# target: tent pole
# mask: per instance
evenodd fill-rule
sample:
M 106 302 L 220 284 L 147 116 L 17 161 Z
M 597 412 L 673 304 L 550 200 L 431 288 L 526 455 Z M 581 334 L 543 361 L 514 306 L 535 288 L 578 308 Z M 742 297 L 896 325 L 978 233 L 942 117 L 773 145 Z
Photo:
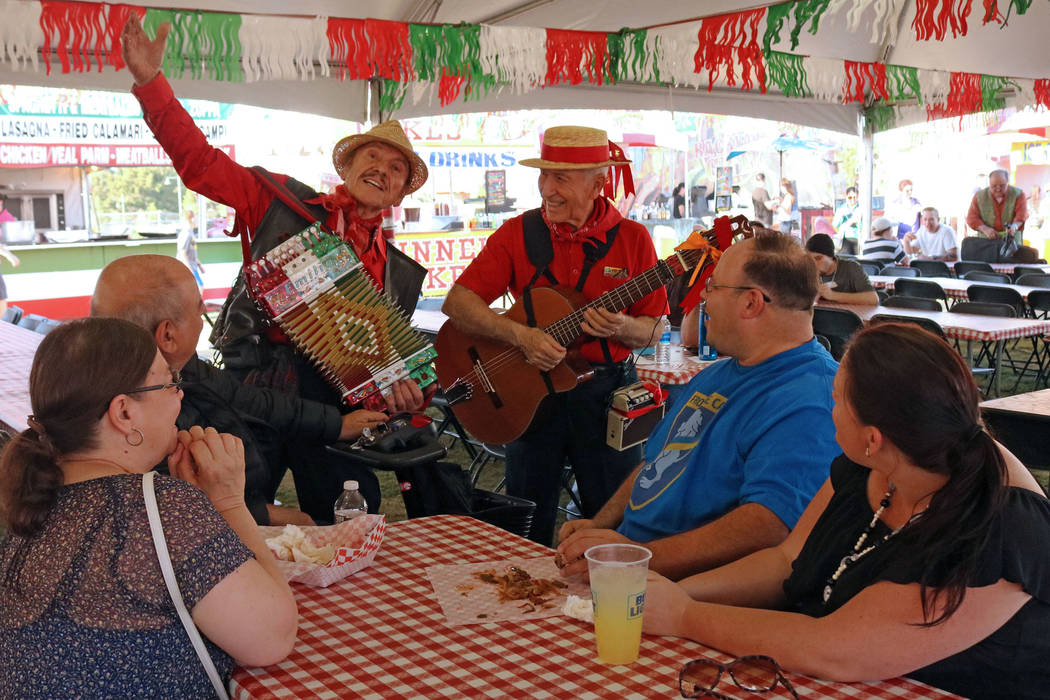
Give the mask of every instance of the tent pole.
M 859 254 L 863 241 L 868 239 L 872 220 L 873 182 L 874 155 L 873 148 L 873 133 L 870 122 L 862 111 L 858 116 L 858 135 L 861 140 L 861 157 L 859 179 L 858 185 L 862 218 L 857 242 Z

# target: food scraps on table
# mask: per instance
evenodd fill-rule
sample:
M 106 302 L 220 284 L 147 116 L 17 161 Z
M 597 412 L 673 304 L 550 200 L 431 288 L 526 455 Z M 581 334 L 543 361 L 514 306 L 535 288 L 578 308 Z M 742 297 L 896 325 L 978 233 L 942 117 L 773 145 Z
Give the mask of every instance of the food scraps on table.
M 473 573 L 480 582 L 496 585 L 500 604 L 512 601 L 523 601 L 518 606 L 524 612 L 532 612 L 538 609 L 547 609 L 556 606 L 551 601 L 551 597 L 560 593 L 567 586 L 562 581 L 542 578 L 534 578 L 524 569 L 514 566 L 507 566 L 502 575 L 491 569 Z

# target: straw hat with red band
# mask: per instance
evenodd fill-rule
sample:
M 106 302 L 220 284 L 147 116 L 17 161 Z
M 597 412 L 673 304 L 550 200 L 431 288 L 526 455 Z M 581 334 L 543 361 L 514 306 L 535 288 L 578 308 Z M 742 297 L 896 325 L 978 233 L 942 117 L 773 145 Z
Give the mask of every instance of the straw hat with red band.
M 635 192 L 629 161 L 619 146 L 609 140 L 604 130 L 579 126 L 560 126 L 547 129 L 543 134 L 540 157 L 518 161 L 521 165 L 543 169 L 560 170 L 575 170 L 594 169 L 609 166 L 611 172 L 605 183 L 604 193 L 606 197 L 614 198 L 619 179 L 623 179 L 625 196 Z
M 428 170 L 426 164 L 415 152 L 406 134 L 398 121 L 392 120 L 380 124 L 366 132 L 345 137 L 336 144 L 333 150 L 332 159 L 337 173 L 344 178 L 343 171 L 355 151 L 363 145 L 376 142 L 391 146 L 401 152 L 409 162 L 411 171 L 402 194 L 409 194 L 420 188 L 428 179 Z

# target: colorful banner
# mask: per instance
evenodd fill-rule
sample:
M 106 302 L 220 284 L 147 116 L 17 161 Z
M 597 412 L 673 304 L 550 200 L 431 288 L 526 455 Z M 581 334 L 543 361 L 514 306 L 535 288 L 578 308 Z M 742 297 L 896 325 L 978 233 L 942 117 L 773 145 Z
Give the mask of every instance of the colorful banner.
M 55 143 L 15 143 L 0 141 L 0 168 L 74 167 L 83 166 L 116 167 L 151 166 L 171 166 L 171 160 L 159 145 L 123 145 Z M 216 146 L 234 159 L 235 148 L 231 145 Z
M 428 274 L 423 286 L 422 293 L 424 297 L 441 297 L 446 295 L 458 277 L 466 267 L 480 252 L 492 231 L 464 231 L 411 234 L 399 234 L 394 242 L 400 250 L 427 268 Z

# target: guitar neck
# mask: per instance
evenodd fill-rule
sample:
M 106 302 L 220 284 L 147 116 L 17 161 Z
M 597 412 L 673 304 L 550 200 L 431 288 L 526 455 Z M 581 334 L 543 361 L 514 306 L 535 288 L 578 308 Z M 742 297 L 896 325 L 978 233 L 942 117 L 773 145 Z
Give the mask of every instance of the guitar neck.
M 684 251 L 682 255 L 673 255 L 616 288 L 609 291 L 543 329 L 565 348 L 582 334 L 583 311 L 590 308 L 601 308 L 618 313 L 672 280 L 677 274 L 694 266 L 698 256 L 695 251 Z M 673 268 L 671 261 L 676 263 Z

